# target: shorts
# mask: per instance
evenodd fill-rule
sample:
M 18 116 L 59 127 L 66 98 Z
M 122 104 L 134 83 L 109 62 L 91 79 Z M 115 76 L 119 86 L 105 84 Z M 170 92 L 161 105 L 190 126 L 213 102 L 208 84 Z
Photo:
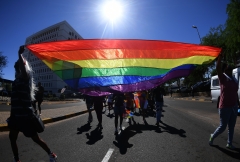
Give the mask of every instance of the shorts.
M 115 115 L 122 115 L 124 112 L 125 111 L 124 106 L 116 106 L 115 105 L 114 110 Z
M 17 117 L 14 116 L 10 117 L 7 119 L 8 126 L 9 128 L 10 129 L 21 132 L 25 135 L 24 136 L 28 137 L 32 137 L 36 135 L 37 135 L 37 131 L 34 128 L 33 123 L 32 125 L 32 121 L 28 116 L 24 117 L 26 116 Z

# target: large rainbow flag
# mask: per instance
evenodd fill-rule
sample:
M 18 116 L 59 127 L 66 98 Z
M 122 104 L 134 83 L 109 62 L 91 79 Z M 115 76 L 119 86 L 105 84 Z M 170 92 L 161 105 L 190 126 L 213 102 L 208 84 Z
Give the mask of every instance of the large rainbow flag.
M 120 39 L 116 40 L 108 39 L 86 39 L 81 40 L 71 40 L 27 45 L 27 48 L 40 59 L 53 71 L 71 87 L 77 89 L 82 93 L 95 96 L 106 95 L 110 93 L 123 92 L 132 92 L 151 89 L 169 80 L 174 78 L 187 76 L 197 66 L 195 65 L 207 64 L 214 60 L 219 54 L 221 50 L 220 48 L 191 44 L 175 42 L 152 40 L 129 40 Z

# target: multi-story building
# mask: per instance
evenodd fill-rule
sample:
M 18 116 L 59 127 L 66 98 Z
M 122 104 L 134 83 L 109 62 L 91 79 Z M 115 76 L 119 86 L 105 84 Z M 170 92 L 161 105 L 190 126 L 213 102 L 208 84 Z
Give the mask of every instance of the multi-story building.
M 54 94 L 59 92 L 63 87 L 67 86 L 67 84 L 60 78 L 49 68 L 39 59 L 33 54 L 28 50 L 24 50 L 23 56 L 27 59 L 31 66 L 34 72 L 34 79 L 36 83 L 41 82 L 41 83 L 45 90 L 45 92 L 53 93 Z M 45 42 L 50 42 L 54 41 L 67 40 L 79 39 L 83 39 L 80 34 L 77 33 L 66 21 L 62 21 L 62 22 L 56 24 L 48 27 L 26 38 L 25 44 L 27 45 L 29 44 L 33 44 Z

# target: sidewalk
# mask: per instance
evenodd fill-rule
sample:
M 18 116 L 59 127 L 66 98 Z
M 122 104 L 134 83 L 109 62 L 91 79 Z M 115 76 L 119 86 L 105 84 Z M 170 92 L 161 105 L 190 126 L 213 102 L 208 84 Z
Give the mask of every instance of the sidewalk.
M 45 124 L 54 122 L 65 119 L 69 118 L 86 113 L 87 113 L 87 109 L 85 105 L 86 104 L 82 104 L 78 106 L 59 108 L 42 110 L 42 114 L 41 117 L 43 121 Z M 10 111 L 2 111 L 4 112 L 0 112 L 0 132 L 9 130 L 7 126 L 6 120 L 10 115 Z M 45 101 L 42 103 L 42 107 L 43 106 L 47 104 L 53 104 L 60 103 L 56 101 L 53 102 Z M 74 100 L 76 101 L 60 101 L 61 104 L 62 103 L 79 102 L 79 100 Z M 0 105 L 3 104 L 7 104 L 9 103 L 0 101 Z M 81 100 L 80 100 L 80 102 L 85 102 Z
M 42 113 L 41 117 L 43 121 L 45 124 L 50 123 L 69 118 L 86 113 L 87 113 L 87 109 L 85 105 L 86 104 L 80 104 L 82 105 L 71 107 L 60 108 L 54 109 L 50 109 L 42 110 Z M 7 126 L 6 120 L 10 115 L 10 111 L 2 111 L 4 112 L 0 112 L 0 132 L 9 130 Z M 198 101 L 211 102 L 211 98 L 210 97 L 198 96 L 193 97 L 172 97 L 173 99 L 186 100 Z M 47 104 L 55 104 L 60 102 L 60 103 L 79 102 L 79 100 L 71 101 L 55 101 L 51 102 L 49 101 L 45 101 L 42 103 L 42 107 L 43 106 Z M 0 105 L 3 104 L 9 104 L 9 102 L 6 102 L 0 101 Z M 80 102 L 85 102 L 81 100 L 80 98 Z M 170 99 L 170 95 L 165 97 L 169 97 Z

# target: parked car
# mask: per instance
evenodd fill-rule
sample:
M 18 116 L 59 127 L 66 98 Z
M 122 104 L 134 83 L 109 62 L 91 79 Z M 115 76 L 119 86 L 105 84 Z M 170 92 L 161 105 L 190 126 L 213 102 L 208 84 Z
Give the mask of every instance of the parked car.
M 77 98 L 83 99 L 84 98 L 84 94 L 80 93 L 82 92 L 77 92 L 76 95 Z
M 210 80 L 208 81 L 202 81 L 198 82 L 194 85 L 192 86 L 194 91 L 197 92 L 199 92 L 210 91 L 210 87 L 211 81 Z
M 172 92 L 176 92 L 179 91 L 179 87 L 173 87 L 171 88 Z
M 179 91 L 182 92 L 189 92 L 189 91 L 188 87 L 184 86 L 180 88 Z
M 0 90 L 0 96 L 8 96 L 8 92 L 5 90 Z

